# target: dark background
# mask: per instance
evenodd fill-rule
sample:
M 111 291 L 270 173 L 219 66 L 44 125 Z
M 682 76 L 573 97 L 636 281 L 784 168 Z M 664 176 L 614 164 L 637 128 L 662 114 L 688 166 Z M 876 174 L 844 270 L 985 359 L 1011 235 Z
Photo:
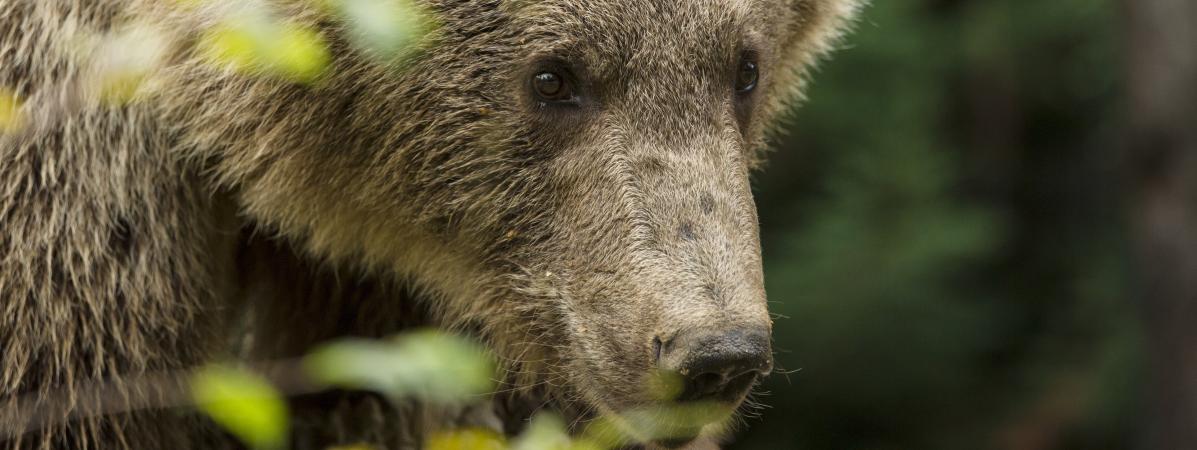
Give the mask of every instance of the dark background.
M 1177 404 L 1184 372 L 1170 364 L 1197 361 L 1194 306 L 1193 265 L 1194 238 L 1193 139 L 1197 119 L 1192 78 L 1160 83 L 1159 72 L 1175 70 L 1186 50 L 1197 56 L 1197 45 L 1176 41 L 1174 35 L 1193 37 L 1197 8 L 1176 0 L 974 0 L 880 0 L 869 7 L 845 47 L 817 71 L 808 102 L 797 110 L 756 184 L 762 225 L 767 282 L 781 369 L 764 384 L 759 418 L 750 418 L 734 449 L 1065 449 L 1196 448 L 1197 415 Z M 1143 204 L 1157 200 L 1165 223 L 1153 231 Z M 1173 333 L 1147 333 L 1168 327 L 1152 321 L 1153 308 L 1176 328 Z M 1172 43 L 1175 51 L 1152 60 L 1151 47 Z M 1164 109 L 1155 119 L 1140 120 L 1150 108 Z

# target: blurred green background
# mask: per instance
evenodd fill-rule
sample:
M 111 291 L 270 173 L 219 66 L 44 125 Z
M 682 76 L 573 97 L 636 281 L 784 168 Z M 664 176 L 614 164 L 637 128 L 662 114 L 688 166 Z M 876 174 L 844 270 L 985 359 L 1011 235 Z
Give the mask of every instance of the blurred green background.
M 1133 447 L 1143 355 L 1135 307 L 1126 297 L 1128 245 L 1122 223 L 1119 147 L 1124 89 L 1117 8 L 1108 0 L 909 0 L 873 2 L 847 44 L 815 74 L 808 102 L 796 111 L 769 164 L 756 180 L 768 285 L 781 370 L 764 384 L 760 417 L 750 419 L 734 449 L 1112 449 Z

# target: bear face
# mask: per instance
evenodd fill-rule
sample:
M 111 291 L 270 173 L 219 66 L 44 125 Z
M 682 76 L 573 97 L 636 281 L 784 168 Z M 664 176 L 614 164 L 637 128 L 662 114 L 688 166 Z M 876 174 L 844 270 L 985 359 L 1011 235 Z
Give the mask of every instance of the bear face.
M 516 111 L 538 151 L 557 155 L 546 162 L 543 181 L 552 195 L 544 220 L 548 231 L 539 241 L 538 270 L 530 272 L 530 282 L 555 296 L 536 316 L 551 319 L 557 370 L 586 408 L 612 415 L 658 401 L 651 378 L 657 370 L 687 372 L 686 377 L 725 377 L 704 397 L 733 405 L 741 401 L 750 382 L 729 383 L 733 378 L 761 376 L 769 371 L 768 337 L 771 324 L 765 305 L 755 212 L 747 179 L 761 133 L 760 95 L 768 95 L 773 79 L 767 71 L 777 47 L 765 44 L 775 23 L 752 4 L 714 1 L 682 3 L 608 2 L 539 2 L 516 16 L 532 34 L 520 71 L 514 72 Z M 734 368 L 713 367 L 708 371 L 690 367 L 693 353 L 717 348 L 729 346 L 714 358 L 730 358 Z M 567 92 L 553 97 L 542 92 L 546 74 L 553 90 Z
M 598 414 L 615 416 L 650 405 L 704 402 L 731 411 L 742 402 L 752 384 L 771 370 L 769 315 L 764 294 L 757 220 L 748 177 L 761 158 L 766 131 L 801 86 L 806 68 L 828 49 L 858 4 L 847 0 L 492 0 L 425 2 L 439 26 L 399 68 L 340 45 L 326 81 L 311 87 L 185 68 L 177 71 L 179 89 L 163 112 L 186 125 L 182 144 L 208 162 L 251 220 L 290 238 L 308 253 L 330 263 L 355 266 L 402 279 L 426 295 L 429 308 L 444 327 L 472 330 L 493 347 L 505 364 L 512 391 L 581 420 Z M 308 10 L 296 16 L 321 24 L 332 38 L 345 34 L 336 23 Z M 679 385 L 662 395 L 654 380 L 662 373 L 677 375 Z M 681 441 L 721 430 L 720 424 L 683 429 Z
M 352 45 L 346 23 L 315 0 L 261 1 L 285 21 L 314 27 L 329 44 L 331 64 L 317 82 L 306 84 L 220 67 L 197 46 L 198 34 L 245 4 L 241 0 L 64 2 L 1 2 L 0 88 L 13 87 L 29 125 L 0 135 L 0 182 L 10 191 L 0 204 L 10 235 L 2 235 L 4 301 L 15 313 L 4 317 L 5 368 L 0 399 L 157 370 L 182 370 L 212 360 L 225 334 L 243 331 L 224 322 L 254 275 L 237 272 L 244 257 L 240 231 L 281 236 L 302 267 L 333 267 L 336 274 L 381 278 L 420 293 L 420 306 L 438 326 L 470 332 L 486 341 L 504 363 L 503 413 L 516 422 L 540 407 L 561 411 L 577 425 L 597 416 L 611 417 L 635 439 L 670 446 L 719 434 L 727 413 L 675 425 L 667 437 L 641 432 L 642 409 L 681 404 L 728 412 L 739 406 L 753 382 L 771 370 L 769 332 L 750 172 L 759 163 L 766 130 L 789 100 L 800 94 L 806 68 L 828 50 L 857 6 L 857 0 L 419 0 L 438 25 L 403 61 L 386 61 Z M 160 46 L 163 67 L 148 75 L 135 103 L 110 105 L 88 94 L 91 66 L 104 56 L 80 45 L 86 35 L 113 32 L 126 21 L 171 31 L 174 41 Z M 201 443 L 205 430 L 175 424 L 174 416 L 146 412 L 130 423 L 99 417 L 40 431 L 42 445 L 119 441 L 140 449 L 160 442 Z M 405 308 L 335 304 L 325 311 L 397 311 Z M 337 324 L 342 335 L 361 331 L 365 323 Z M 353 298 L 389 297 L 384 289 Z M 304 328 L 309 323 L 280 323 L 283 328 Z M 338 302 L 315 290 L 316 301 Z

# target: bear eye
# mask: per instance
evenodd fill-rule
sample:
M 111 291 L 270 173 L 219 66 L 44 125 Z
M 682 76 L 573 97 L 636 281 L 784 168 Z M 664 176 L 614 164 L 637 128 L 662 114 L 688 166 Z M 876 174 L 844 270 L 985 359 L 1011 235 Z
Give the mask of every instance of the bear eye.
M 532 90 L 538 100 L 545 102 L 558 102 L 569 101 L 573 99 L 574 95 L 570 86 L 565 77 L 559 73 L 546 71 L 535 74 L 532 78 L 531 83 Z
M 737 93 L 745 94 L 754 90 L 759 80 L 759 71 L 758 64 L 751 58 L 746 56 L 741 59 L 735 75 L 735 89 Z

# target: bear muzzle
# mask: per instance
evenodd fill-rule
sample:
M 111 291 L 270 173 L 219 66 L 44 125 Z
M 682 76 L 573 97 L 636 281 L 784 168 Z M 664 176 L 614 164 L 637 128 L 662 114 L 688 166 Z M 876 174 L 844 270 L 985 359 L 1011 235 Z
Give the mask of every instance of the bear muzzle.
M 769 374 L 772 369 L 772 356 L 768 331 L 762 328 L 751 327 L 717 331 L 697 330 L 681 334 L 666 342 L 662 342 L 657 357 L 658 367 L 664 371 L 679 374 L 682 386 L 675 400 L 679 402 L 709 402 L 736 403 L 743 399 L 749 390 L 758 379 Z

